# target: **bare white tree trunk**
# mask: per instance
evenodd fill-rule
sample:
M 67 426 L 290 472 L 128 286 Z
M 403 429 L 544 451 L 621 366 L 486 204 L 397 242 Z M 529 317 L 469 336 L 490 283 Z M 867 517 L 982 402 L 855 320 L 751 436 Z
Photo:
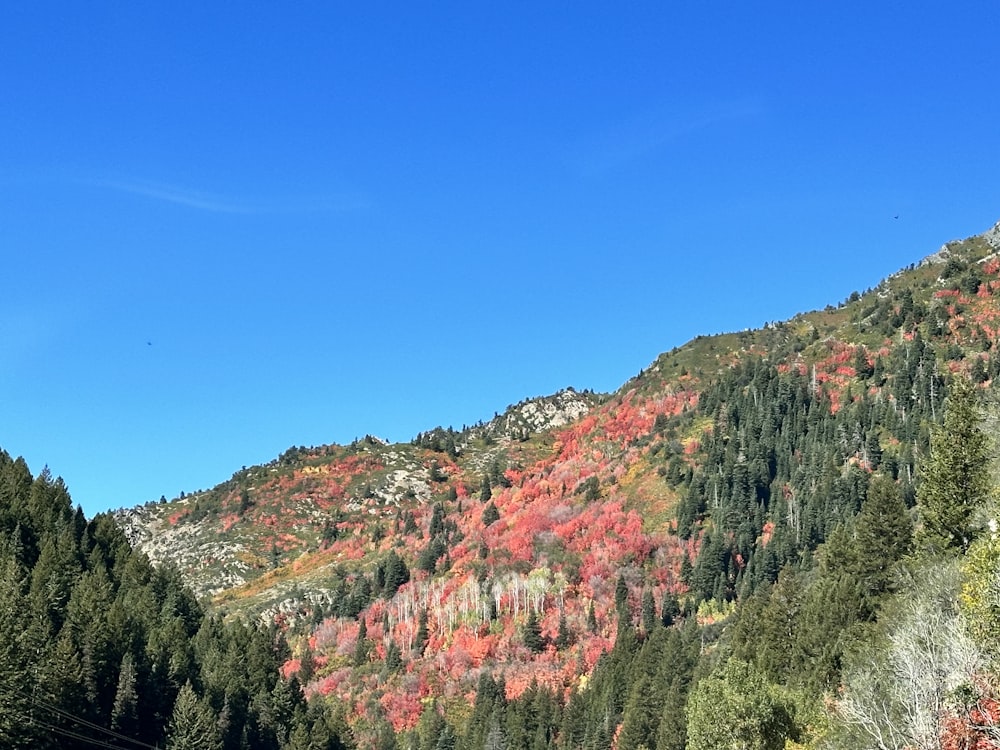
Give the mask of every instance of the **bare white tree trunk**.
M 982 668 L 982 655 L 967 633 L 957 608 L 956 597 L 959 585 L 959 573 L 955 565 L 930 570 L 919 583 L 914 583 L 889 635 L 883 652 L 872 654 L 869 661 L 858 664 L 844 675 L 845 692 L 838 704 L 838 711 L 844 722 L 880 750 L 941 750 L 942 721 L 948 708 L 948 699 L 960 685 L 969 683 Z

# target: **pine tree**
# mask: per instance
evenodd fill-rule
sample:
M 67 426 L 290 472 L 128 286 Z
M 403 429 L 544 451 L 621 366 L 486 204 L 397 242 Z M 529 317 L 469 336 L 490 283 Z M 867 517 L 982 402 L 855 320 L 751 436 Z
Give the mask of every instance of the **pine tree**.
M 661 674 L 669 641 L 677 639 L 677 633 L 660 628 L 653 631 L 646 639 L 631 665 L 630 684 L 622 717 L 621 729 L 617 746 L 620 750 L 635 750 L 654 746 L 662 711 L 664 680 Z
M 523 630 L 523 642 L 526 648 L 535 653 L 541 652 L 545 649 L 546 641 L 541 632 L 541 628 L 536 613 L 531 610 Z
M 314 675 L 316 666 L 314 654 L 307 637 L 305 641 L 300 659 L 300 667 L 298 673 L 299 680 L 304 685 L 308 683 Z
M 32 747 L 31 732 L 28 719 L 30 715 L 30 693 L 26 693 L 26 687 L 32 685 L 30 665 L 23 640 L 26 624 L 27 602 L 24 592 L 25 573 L 12 554 L 0 554 L 0 662 L 3 666 L 0 670 L 0 745 L 11 748 Z
M 482 521 L 484 526 L 489 526 L 499 520 L 500 516 L 499 512 L 494 503 L 491 500 L 486 506 L 482 514 Z
M 435 750 L 441 735 L 446 726 L 446 723 L 435 703 L 429 703 L 425 707 L 418 721 L 416 729 L 417 739 L 417 750 Z
M 457 739 L 450 725 L 446 724 L 443 729 L 433 750 L 455 750 L 457 743 Z
M 652 632 L 659 622 L 656 612 L 655 603 L 652 591 L 648 589 L 643 592 L 641 611 L 642 620 L 644 632 L 648 635 Z
M 223 746 L 216 722 L 216 718 L 210 707 L 199 699 L 189 681 L 181 689 L 176 699 L 167 739 L 167 750 L 222 750 Z
M 556 648 L 560 650 L 564 649 L 573 644 L 573 635 L 569 628 L 564 612 L 562 612 L 559 619 L 557 636 L 555 642 Z
M 672 626 L 675 620 L 680 614 L 680 606 L 678 598 L 673 592 L 665 592 L 662 601 L 661 615 L 660 616 L 662 624 L 666 627 Z
M 620 617 L 629 617 L 628 607 L 629 590 L 623 574 L 619 574 L 616 584 L 614 595 L 615 607 Z
M 410 572 L 405 563 L 396 552 L 391 550 L 388 555 L 384 565 L 384 570 L 383 593 L 385 598 L 388 599 L 395 595 L 399 588 L 410 580 Z
M 687 692 L 679 681 L 674 681 L 665 692 L 657 734 L 655 747 L 659 750 L 684 750 L 686 743 L 686 727 L 687 723 L 685 711 L 687 700 Z
M 966 551 L 976 535 L 976 511 L 982 508 L 989 494 L 988 455 L 987 439 L 980 426 L 979 402 L 976 387 L 967 379 L 957 378 L 951 383 L 942 426 L 933 429 L 931 436 L 931 452 L 923 467 L 923 481 L 918 490 L 921 525 L 917 539 L 923 549 L 933 553 Z
M 876 477 L 870 484 L 868 493 L 854 524 L 859 567 L 858 576 L 864 589 L 875 598 L 892 590 L 894 565 L 910 551 L 913 538 L 913 524 L 898 486 L 886 477 Z
M 362 616 L 360 619 L 359 631 L 357 637 L 353 656 L 354 666 L 360 666 L 367 663 L 370 648 L 370 644 L 367 638 L 367 627 L 365 618 Z
M 294 728 L 290 734 L 288 742 L 285 746 L 285 750 L 315 750 L 316 746 L 313 741 L 312 734 L 308 725 L 304 722 L 297 722 Z
M 122 660 L 119 672 L 118 685 L 111 713 L 111 727 L 115 730 L 130 737 L 134 737 L 139 727 L 138 722 L 138 697 L 137 674 L 131 653 L 126 653 Z

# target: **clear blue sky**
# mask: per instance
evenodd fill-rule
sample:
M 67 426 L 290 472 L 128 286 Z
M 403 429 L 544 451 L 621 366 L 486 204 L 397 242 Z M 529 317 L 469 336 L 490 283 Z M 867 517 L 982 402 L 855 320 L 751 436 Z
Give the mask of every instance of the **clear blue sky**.
M 0 35 L 0 447 L 62 477 L 87 514 L 213 486 L 243 466 L 269 460 L 291 445 L 350 441 L 369 432 L 399 442 L 436 425 L 470 425 L 519 400 L 569 387 L 612 391 L 663 352 L 699 334 L 743 329 L 843 300 L 954 239 L 981 232 L 1000 219 L 1000 71 L 996 53 L 1000 8 L 994 3 L 851 2 L 457 3 L 38 3 L 7 4 Z

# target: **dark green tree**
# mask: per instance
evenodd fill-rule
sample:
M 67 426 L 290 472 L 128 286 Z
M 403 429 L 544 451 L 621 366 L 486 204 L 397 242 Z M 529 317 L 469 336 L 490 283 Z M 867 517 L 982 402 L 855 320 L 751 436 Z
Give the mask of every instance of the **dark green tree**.
M 913 523 L 902 497 L 899 486 L 883 475 L 872 480 L 866 498 L 854 523 L 856 544 L 858 555 L 858 579 L 863 589 L 875 598 L 892 591 L 896 563 L 911 551 L 913 540 Z
M 976 535 L 979 523 L 976 514 L 984 505 L 989 491 L 988 456 L 987 439 L 982 429 L 978 391 L 970 381 L 957 376 L 950 386 L 942 425 L 932 429 L 930 457 L 922 465 L 923 480 L 918 489 L 918 501 L 921 525 L 918 530 L 918 542 L 924 550 L 934 553 L 966 551 Z
M 557 649 L 561 650 L 566 648 L 573 644 L 574 639 L 573 634 L 570 630 L 564 613 L 560 613 L 557 636 L 555 641 L 555 645 Z
M 400 556 L 395 551 L 390 550 L 384 563 L 384 579 L 383 590 L 384 596 L 388 599 L 395 595 L 399 587 L 410 581 L 410 571 Z
M 300 667 L 298 673 L 298 677 L 301 683 L 305 686 L 314 676 L 316 664 L 314 654 L 307 637 L 302 648 L 302 652 L 300 658 Z
M 118 684 L 111 714 L 111 729 L 130 737 L 135 737 L 139 726 L 138 699 L 138 676 L 131 653 L 126 653 L 122 659 L 118 677 Z
M 629 617 L 629 589 L 623 574 L 619 574 L 616 584 L 614 595 L 615 607 L 620 617 Z
M 523 628 L 522 635 L 523 642 L 526 648 L 533 652 L 538 653 L 545 649 L 546 641 L 542 634 L 538 618 L 535 612 L 531 611 Z
M 199 699 L 189 681 L 181 689 L 176 699 L 167 738 L 166 750 L 224 750 L 217 726 L 216 716 L 208 704 Z
M 32 731 L 28 720 L 31 710 L 30 693 L 25 689 L 33 684 L 31 655 L 24 638 L 28 622 L 27 616 L 29 611 L 24 589 L 26 573 L 17 560 L 12 550 L 3 550 L 4 540 L 0 539 L 0 662 L 3 666 L 0 670 L 0 745 L 12 748 L 33 747 Z
M 483 510 L 482 519 L 484 526 L 489 526 L 499 520 L 500 516 L 499 512 L 494 503 L 490 501 Z
M 353 659 L 355 666 L 360 666 L 367 663 L 371 645 L 367 637 L 367 627 L 365 618 L 362 616 L 360 619 L 359 629 L 353 655 Z
M 643 591 L 641 610 L 643 629 L 647 635 L 652 632 L 659 623 L 659 618 L 657 617 L 654 597 L 650 588 Z
M 677 595 L 669 591 L 664 593 L 661 605 L 661 622 L 666 627 L 670 627 L 681 613 L 680 604 Z
M 630 683 L 622 716 L 621 729 L 618 742 L 619 750 L 636 750 L 653 746 L 662 712 L 663 689 L 665 681 L 661 672 L 670 639 L 677 640 L 677 633 L 660 628 L 653 631 L 646 639 L 631 665 L 630 674 Z

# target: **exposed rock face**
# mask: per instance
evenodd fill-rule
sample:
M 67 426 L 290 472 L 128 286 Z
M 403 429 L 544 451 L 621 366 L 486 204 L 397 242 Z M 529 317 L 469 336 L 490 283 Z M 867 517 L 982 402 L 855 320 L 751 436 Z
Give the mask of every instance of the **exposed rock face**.
M 251 582 L 292 561 L 295 555 L 317 550 L 320 535 L 333 518 L 392 523 L 401 507 L 429 506 L 438 488 L 423 448 L 405 444 L 392 445 L 370 436 L 352 460 L 362 455 L 376 456 L 370 473 L 355 476 L 349 472 L 337 480 L 330 480 L 331 466 L 346 466 L 351 463 L 337 464 L 323 451 L 299 449 L 270 464 L 238 472 L 230 482 L 204 493 L 117 511 L 116 518 L 132 545 L 142 550 L 154 564 L 174 565 L 199 597 L 211 597 Z M 478 475 L 503 457 L 511 442 L 527 440 L 530 435 L 564 427 L 584 416 L 603 399 L 592 393 L 567 389 L 552 395 L 523 401 L 487 423 L 458 434 L 455 457 Z M 304 595 L 326 596 L 319 583 L 311 582 L 304 593 L 277 579 L 261 586 L 261 606 L 289 617 Z
M 937 252 L 926 257 L 921 261 L 920 265 L 928 264 L 943 263 L 947 261 L 950 255 L 952 247 L 960 244 L 959 239 L 943 244 Z M 979 235 L 994 251 L 1000 251 L 1000 222 L 996 222 L 991 228 Z
M 991 248 L 995 250 L 1000 250 L 1000 222 L 997 222 L 994 226 L 982 235 Z
M 565 426 L 579 419 L 588 413 L 594 405 L 594 398 L 577 392 L 572 389 L 565 389 L 551 396 L 527 400 L 509 408 L 505 413 L 495 418 L 485 425 L 482 432 L 492 437 L 516 437 L 519 431 L 527 430 L 532 433 Z
M 580 398 L 574 391 L 566 390 L 557 394 L 550 399 L 534 401 L 526 404 L 520 409 L 520 417 L 534 430 L 539 431 L 564 426 L 577 420 L 586 414 L 591 408 L 590 404 Z
M 168 564 L 174 566 L 183 574 L 185 581 L 199 597 L 214 596 L 222 591 L 242 585 L 251 578 L 252 567 L 247 562 L 249 555 L 243 544 L 231 538 L 223 539 L 209 530 L 210 520 L 188 522 L 172 526 L 158 505 L 152 505 L 116 511 L 115 517 L 133 546 L 142 550 L 154 565 Z

